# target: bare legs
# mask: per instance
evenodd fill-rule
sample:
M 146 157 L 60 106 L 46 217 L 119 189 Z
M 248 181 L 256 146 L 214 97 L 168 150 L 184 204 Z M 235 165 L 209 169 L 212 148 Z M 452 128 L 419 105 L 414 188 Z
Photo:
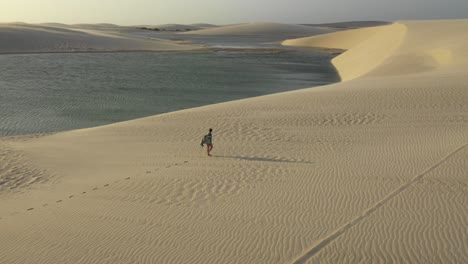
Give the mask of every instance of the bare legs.
M 210 153 L 213 148 L 213 145 L 211 144 L 207 144 L 207 152 L 208 156 L 212 156 L 211 155 Z

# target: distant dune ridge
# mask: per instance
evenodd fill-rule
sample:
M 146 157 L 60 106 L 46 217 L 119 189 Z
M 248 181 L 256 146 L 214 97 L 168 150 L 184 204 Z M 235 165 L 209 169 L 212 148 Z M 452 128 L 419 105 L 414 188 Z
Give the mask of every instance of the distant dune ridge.
M 5 263 L 364 263 L 468 263 L 467 225 L 468 213 L 468 113 L 467 94 L 468 74 L 468 20 L 444 20 L 440 21 L 403 21 L 387 26 L 333 33 L 328 35 L 285 41 L 285 45 L 348 49 L 333 61 L 344 82 L 331 85 L 201 107 L 99 127 L 46 135 L 0 138 L 0 260 Z M 214 128 L 214 157 L 208 158 L 199 145 L 200 138 L 210 127 Z
M 326 27 L 340 29 L 351 29 L 355 28 L 372 27 L 386 25 L 392 24 L 391 22 L 381 21 L 351 21 L 347 22 L 341 22 L 331 23 L 311 24 L 303 24 L 303 25 L 319 27 Z
M 164 24 L 160 25 L 156 25 L 155 27 L 160 29 L 167 30 L 175 31 L 176 30 L 197 30 L 201 29 L 201 27 L 193 25 L 175 24 Z
M 124 29 L 114 25 L 105 24 L 87 25 L 65 25 L 54 23 L 35 25 L 20 23 L 12 24 L 0 24 L 0 53 L 20 53 L 43 52 L 63 52 L 92 51 L 121 51 L 144 50 L 150 51 L 167 50 L 187 50 L 196 48 L 186 45 L 180 45 L 164 40 L 151 40 L 133 36 L 119 32 Z
M 194 24 L 190 24 L 190 26 L 198 27 L 199 28 L 209 28 L 220 27 L 217 25 L 206 23 L 196 23 Z
M 219 27 L 188 32 L 181 34 L 189 34 L 212 35 L 314 35 L 327 33 L 332 32 L 332 30 L 317 28 L 309 26 L 299 25 L 286 24 L 274 23 L 248 23 L 244 24 L 240 24 L 236 25 L 224 26 Z
M 219 27 L 216 25 L 204 23 L 197 23 L 195 24 L 170 24 L 150 25 L 141 25 L 133 26 L 139 28 L 144 27 L 150 29 L 156 29 L 164 31 L 185 31 L 198 30 Z

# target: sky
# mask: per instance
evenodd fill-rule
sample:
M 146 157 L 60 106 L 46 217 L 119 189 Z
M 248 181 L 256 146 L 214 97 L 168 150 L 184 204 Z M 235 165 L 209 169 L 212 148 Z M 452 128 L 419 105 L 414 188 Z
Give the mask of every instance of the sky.
M 439 19 L 468 18 L 468 0 L 0 0 L 0 22 L 24 22 L 31 23 L 56 22 L 69 24 L 78 23 L 112 23 L 122 25 L 155 25 L 169 23 L 189 24 L 194 23 L 231 24 L 245 22 L 317 23 L 321 23 L 362 20 L 382 20 L 386 21 L 428 19 Z

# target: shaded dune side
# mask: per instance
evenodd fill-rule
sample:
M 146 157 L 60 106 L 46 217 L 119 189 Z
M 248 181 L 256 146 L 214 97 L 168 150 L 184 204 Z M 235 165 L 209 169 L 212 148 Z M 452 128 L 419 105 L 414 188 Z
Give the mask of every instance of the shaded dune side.
M 152 51 L 175 50 L 186 50 L 193 49 L 196 47 L 184 45 L 179 45 L 165 40 L 147 39 L 114 32 L 107 32 L 92 29 L 76 28 L 42 25 L 16 24 L 0 24 L 0 53 L 21 53 L 44 52 L 68 52 L 101 51 L 134 51 L 141 50 Z

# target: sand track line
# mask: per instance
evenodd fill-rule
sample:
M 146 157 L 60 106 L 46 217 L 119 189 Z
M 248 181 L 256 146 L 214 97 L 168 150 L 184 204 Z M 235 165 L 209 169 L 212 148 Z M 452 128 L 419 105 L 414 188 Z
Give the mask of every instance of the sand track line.
M 353 219 L 349 222 L 342 226 L 310 248 L 307 252 L 300 256 L 292 263 L 296 264 L 300 264 L 305 263 L 309 259 L 315 255 L 345 232 L 368 217 L 377 210 L 383 206 L 392 199 L 404 191 L 416 182 L 420 180 L 427 174 L 435 169 L 442 164 L 451 157 L 463 149 L 468 146 L 468 144 L 464 144 L 453 151 L 424 171 L 413 178 L 413 179 L 392 192 L 381 200 L 365 211 L 359 216 Z
M 179 166 L 184 164 L 179 163 L 175 163 L 168 166 L 166 166 L 166 168 L 170 168 L 174 166 Z M 129 180 L 133 178 L 131 177 L 127 177 L 122 180 L 118 180 L 113 182 L 116 183 L 122 182 L 125 180 Z M 62 203 L 63 201 L 63 199 L 62 199 L 54 201 L 57 203 Z M 34 210 L 34 206 L 30 208 L 26 209 L 26 211 L 30 211 Z M 74 198 L 76 196 L 74 195 L 70 195 L 69 194 L 68 199 Z M 92 189 L 92 191 L 96 191 L 99 190 L 99 187 L 96 187 Z M 50 204 L 44 203 L 46 204 L 42 204 L 42 207 L 46 207 Z M 108 187 L 111 185 L 109 184 L 104 184 L 103 187 Z M 86 194 L 88 192 L 84 191 L 80 193 L 82 194 Z M 190 162 L 189 161 L 185 161 L 182 163 L 186 164 Z M 151 173 L 151 171 L 146 171 L 146 175 L 147 174 Z M 160 169 L 158 168 L 154 170 L 157 171 Z M 4 218 L 0 217 L 0 220 Z M 12 215 L 14 214 L 9 214 Z M 17 211 L 16 213 L 18 213 Z

